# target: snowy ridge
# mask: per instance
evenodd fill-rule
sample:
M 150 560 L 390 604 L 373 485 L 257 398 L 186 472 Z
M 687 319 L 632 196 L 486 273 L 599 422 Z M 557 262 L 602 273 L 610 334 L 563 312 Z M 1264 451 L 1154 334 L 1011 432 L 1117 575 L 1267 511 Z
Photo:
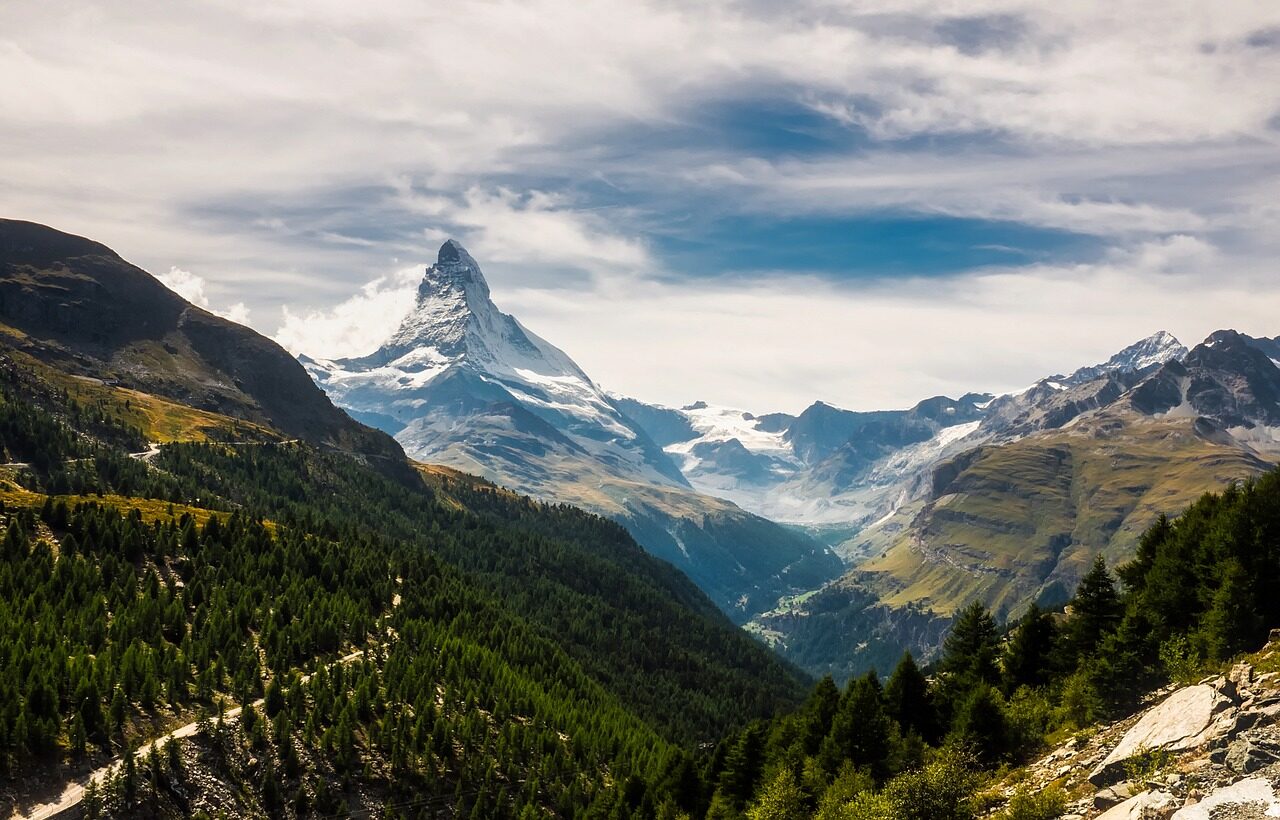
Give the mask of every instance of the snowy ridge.
M 1060 380 L 1069 385 L 1079 384 L 1113 372 L 1138 372 L 1161 365 L 1173 360 L 1181 360 L 1189 351 L 1177 338 L 1162 330 L 1123 349 L 1103 363 L 1079 369 L 1069 376 Z
M 364 357 L 332 360 L 302 360 L 314 378 L 339 405 L 389 429 L 413 456 L 422 456 L 431 451 L 425 440 L 438 438 L 439 428 L 424 422 L 423 416 L 445 403 L 464 401 L 472 408 L 501 402 L 524 409 L 569 436 L 577 446 L 638 477 L 667 484 L 684 484 L 676 470 L 615 408 L 608 398 L 567 354 L 523 327 L 515 318 L 500 311 L 491 299 L 490 289 L 476 260 L 453 239 L 442 244 L 436 263 L 427 268 L 417 291 L 415 305 L 379 349 Z

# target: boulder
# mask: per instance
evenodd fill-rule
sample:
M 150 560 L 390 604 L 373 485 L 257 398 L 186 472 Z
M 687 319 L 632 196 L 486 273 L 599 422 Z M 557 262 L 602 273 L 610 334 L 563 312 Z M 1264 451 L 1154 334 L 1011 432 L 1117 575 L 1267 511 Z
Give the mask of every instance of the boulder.
M 1177 805 L 1176 798 L 1171 794 L 1161 791 L 1145 791 L 1109 809 L 1094 820 L 1146 820 L 1153 817 L 1166 817 Z
M 1256 738 L 1241 737 L 1231 742 L 1227 749 L 1225 757 L 1225 764 L 1234 771 L 1240 774 L 1250 774 L 1270 764 L 1280 760 L 1280 750 L 1275 744 Z
M 1260 808 L 1270 817 L 1280 816 L 1280 804 L 1270 783 L 1264 777 L 1251 777 L 1211 792 L 1201 801 L 1193 805 L 1184 807 L 1174 814 L 1172 820 L 1209 820 L 1216 815 L 1215 809 L 1226 806 L 1248 806 Z
M 1239 688 L 1245 688 L 1249 686 L 1253 683 L 1254 675 L 1254 669 L 1249 663 L 1245 662 L 1234 664 L 1227 678 Z
M 1096 793 L 1092 799 L 1092 804 L 1095 809 L 1104 810 L 1120 804 L 1134 796 L 1134 788 L 1132 783 L 1122 783 L 1102 790 Z
M 1145 713 L 1090 775 L 1089 780 L 1099 786 L 1114 782 L 1122 771 L 1124 761 L 1140 753 L 1161 750 L 1176 753 L 1194 749 L 1226 735 L 1235 725 L 1235 708 L 1230 698 L 1221 693 L 1217 687 L 1206 683 L 1180 689 Z

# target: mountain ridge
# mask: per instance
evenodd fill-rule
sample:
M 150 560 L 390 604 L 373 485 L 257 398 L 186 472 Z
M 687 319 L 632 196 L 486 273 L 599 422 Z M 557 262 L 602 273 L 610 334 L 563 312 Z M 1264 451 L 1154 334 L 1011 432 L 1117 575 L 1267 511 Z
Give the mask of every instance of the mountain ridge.
M 412 457 L 457 467 L 542 499 L 578 505 L 622 522 L 654 554 L 678 566 L 739 620 L 771 606 L 781 594 L 836 576 L 842 565 L 823 545 L 718 498 L 697 493 L 669 455 L 563 351 L 532 333 L 494 304 L 479 264 L 454 240 L 442 244 L 436 263 L 426 268 L 411 310 L 377 350 L 362 357 L 330 360 L 299 357 L 315 381 L 338 405 L 389 430 Z

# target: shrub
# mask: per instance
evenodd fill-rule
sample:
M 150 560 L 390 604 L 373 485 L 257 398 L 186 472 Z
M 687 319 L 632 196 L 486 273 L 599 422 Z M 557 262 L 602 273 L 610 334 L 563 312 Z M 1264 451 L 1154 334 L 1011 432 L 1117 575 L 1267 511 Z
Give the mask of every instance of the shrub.
M 997 820 L 1054 820 L 1065 812 L 1067 802 L 1065 794 L 1056 787 L 1033 792 L 1021 787 L 1010 800 L 1005 810 L 997 816 Z

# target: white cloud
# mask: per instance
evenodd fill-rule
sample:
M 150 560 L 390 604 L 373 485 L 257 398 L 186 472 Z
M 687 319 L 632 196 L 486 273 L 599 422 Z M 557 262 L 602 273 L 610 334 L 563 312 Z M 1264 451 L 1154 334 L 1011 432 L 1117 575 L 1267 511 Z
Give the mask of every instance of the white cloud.
M 597 214 L 575 208 L 566 197 L 538 190 L 520 193 L 503 186 L 490 189 L 472 185 L 457 198 L 415 192 L 407 182 L 398 182 L 397 201 L 408 210 L 422 215 L 430 224 L 423 232 L 424 237 L 436 242 L 451 237 L 463 240 L 473 255 L 493 263 L 517 263 L 525 268 L 547 266 L 585 271 L 632 271 L 652 267 L 653 263 L 644 244 L 636 238 L 623 236 Z
M 213 308 L 205 291 L 207 283 L 203 277 L 174 266 L 165 274 L 155 275 L 158 281 L 190 303 L 236 323 L 246 325 L 250 324 L 250 310 L 243 301 L 235 303 L 224 310 Z
M 389 275 L 348 298 L 372 274 L 425 260 L 444 235 L 460 235 L 489 271 L 499 299 L 611 387 L 676 402 L 700 394 L 765 410 L 822 396 L 856 407 L 898 403 L 963 386 L 1001 387 L 1100 356 L 1156 324 L 1191 336 L 1225 323 L 1272 334 L 1277 285 L 1256 273 L 1280 251 L 1279 49 L 1251 44 L 1250 33 L 1280 24 L 1280 5 L 1252 0 L 1128 0 L 1118 3 L 1024 0 L 810 0 L 789 4 L 636 0 L 425 3 L 407 0 L 170 3 L 165 0 L 14 0 L 0 5 L 0 173 L 8 212 L 102 240 L 198 300 L 236 302 L 225 315 L 280 324 L 277 337 L 295 350 L 331 356 L 371 350 L 402 312 L 416 276 Z M 815 278 L 782 275 L 750 284 L 656 280 L 664 262 L 646 232 L 677 233 L 706 212 L 774 216 L 861 214 L 887 210 L 1005 220 L 1102 236 L 1114 247 L 1096 267 L 1028 268 L 946 280 L 840 288 Z M 806 154 L 736 141 L 701 119 L 709 110 L 782 98 L 850 129 L 849 146 Z M 547 286 L 566 270 L 574 289 Z
M 244 302 L 238 302 L 231 305 L 224 311 L 215 311 L 220 316 L 238 324 L 245 325 L 250 325 L 250 311 Z
M 839 286 L 823 280 L 778 276 L 749 284 L 642 282 L 570 294 L 528 290 L 497 294 L 497 300 L 531 329 L 565 349 L 598 383 L 618 392 L 676 406 L 701 398 L 756 412 L 797 411 L 817 399 L 856 409 L 904 407 L 931 395 L 1012 391 L 1045 376 L 1104 360 L 1121 347 L 1164 328 L 1191 345 L 1223 326 L 1262 336 L 1280 333 L 1280 290 L 1265 286 L 1269 272 L 1243 269 L 1186 239 L 1143 245 L 1097 265 L 996 270 L 961 277 Z
M 414 294 L 422 272 L 417 268 L 408 268 L 366 283 L 358 292 L 329 309 L 309 309 L 299 313 L 287 305 L 281 308 L 282 322 L 273 339 L 295 355 L 304 354 L 320 358 L 334 358 L 361 355 L 371 352 L 392 333 L 413 303 Z
M 855 409 L 904 407 L 930 395 L 1013 391 L 1041 377 L 1101 361 L 1136 339 L 1165 328 L 1190 345 L 1223 326 L 1265 336 L 1279 333 L 1280 290 L 1263 287 L 1271 271 L 1245 266 L 1194 236 L 1174 236 L 1135 244 L 1094 265 L 995 269 L 965 276 L 837 285 L 821 278 L 780 275 L 739 282 L 693 282 L 622 275 L 596 277 L 590 286 L 571 290 L 520 286 L 517 274 L 493 294 L 496 302 L 535 332 L 565 350 L 600 384 L 619 393 L 676 406 L 701 398 L 757 412 L 798 411 L 816 399 Z M 293 352 L 328 357 L 367 354 L 390 334 L 411 305 L 420 270 L 413 268 L 371 282 L 332 309 L 298 315 L 286 309 L 285 322 L 276 340 Z
M 156 278 L 169 289 L 191 303 L 201 307 L 208 307 L 208 299 L 204 292 L 205 282 L 203 278 L 192 273 L 174 266 L 170 268 L 168 274 L 157 274 Z

